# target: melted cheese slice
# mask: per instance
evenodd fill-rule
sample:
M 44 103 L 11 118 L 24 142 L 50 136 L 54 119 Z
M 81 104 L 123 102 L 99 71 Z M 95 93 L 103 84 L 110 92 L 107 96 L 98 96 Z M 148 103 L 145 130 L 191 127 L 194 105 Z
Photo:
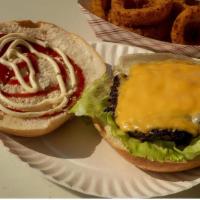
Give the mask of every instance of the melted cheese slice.
M 200 64 L 196 64 L 184 61 L 176 60 L 167 60 L 165 61 L 153 62 L 146 64 L 138 64 L 131 67 L 128 79 L 121 82 L 119 89 L 118 103 L 116 109 L 116 122 L 120 128 L 125 131 L 140 131 L 147 134 L 150 129 L 175 129 L 187 131 L 194 135 L 194 136 L 199 134 L 199 128 L 200 98 Z

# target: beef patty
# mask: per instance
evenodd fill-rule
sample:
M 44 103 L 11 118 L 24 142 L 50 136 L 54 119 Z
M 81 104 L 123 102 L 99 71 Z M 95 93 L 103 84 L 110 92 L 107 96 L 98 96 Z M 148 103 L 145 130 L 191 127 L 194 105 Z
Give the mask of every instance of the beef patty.
M 143 132 L 135 131 L 126 133 L 131 137 L 133 137 L 138 139 L 144 142 L 145 141 L 154 141 L 158 140 L 169 141 L 173 141 L 178 146 L 184 146 L 189 144 L 192 138 L 192 136 L 191 134 L 187 132 L 182 130 L 166 129 L 158 129 L 154 128 L 156 129 L 149 130 L 149 132 L 144 134 Z M 120 76 L 118 75 L 113 78 L 113 83 L 111 87 L 110 93 L 109 95 L 108 106 L 104 111 L 112 114 L 113 118 L 115 117 L 115 111 L 117 104 L 118 93 L 118 89 L 120 85 L 120 82 L 122 78 L 126 78 L 126 76 Z

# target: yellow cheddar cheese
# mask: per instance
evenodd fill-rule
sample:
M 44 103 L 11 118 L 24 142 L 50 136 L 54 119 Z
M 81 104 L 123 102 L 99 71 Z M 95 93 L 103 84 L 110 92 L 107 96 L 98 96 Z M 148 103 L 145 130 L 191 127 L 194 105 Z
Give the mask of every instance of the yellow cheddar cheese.
M 147 134 L 150 129 L 176 129 L 189 132 L 195 136 L 199 134 L 199 127 L 198 123 L 194 123 L 195 116 L 197 116 L 200 112 L 200 64 L 195 64 L 191 62 L 176 60 L 166 60 L 164 61 L 160 61 L 141 64 L 136 64 L 130 68 L 128 79 L 123 81 L 122 82 L 119 88 L 119 95 L 115 114 L 116 116 L 116 123 L 123 131 L 140 131 Z

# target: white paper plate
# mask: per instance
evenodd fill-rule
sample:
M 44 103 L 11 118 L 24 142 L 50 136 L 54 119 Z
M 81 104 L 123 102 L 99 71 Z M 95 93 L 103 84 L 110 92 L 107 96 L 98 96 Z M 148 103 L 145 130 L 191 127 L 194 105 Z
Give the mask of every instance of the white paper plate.
M 200 170 L 197 169 L 181 173 L 169 174 L 161 174 L 146 172 L 135 167 L 121 157 L 104 141 L 101 138 L 88 119 L 82 118 L 77 118 L 68 122 L 51 134 L 37 138 L 27 138 L 9 137 L 0 133 L 0 137 L 9 150 L 20 157 L 24 161 L 28 163 L 32 167 L 39 170 L 49 179 L 63 186 L 84 193 L 104 197 L 143 197 L 143 198 L 167 195 L 181 191 L 192 187 L 200 182 Z M 129 53 L 149 52 L 143 49 L 122 45 L 110 43 L 101 43 L 92 44 L 93 46 L 105 60 L 106 63 L 112 64 L 116 64 L 119 56 Z

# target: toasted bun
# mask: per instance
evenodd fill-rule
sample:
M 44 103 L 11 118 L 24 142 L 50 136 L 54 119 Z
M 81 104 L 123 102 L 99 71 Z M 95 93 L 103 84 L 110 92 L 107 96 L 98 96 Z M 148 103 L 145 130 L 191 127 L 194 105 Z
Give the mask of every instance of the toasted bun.
M 189 161 L 183 163 L 163 162 L 163 163 L 155 161 L 151 161 L 147 159 L 140 157 L 136 157 L 130 154 L 124 147 L 122 143 L 117 139 L 112 136 L 107 132 L 106 131 L 105 127 L 103 126 L 95 120 L 94 121 L 94 125 L 99 132 L 102 137 L 115 149 L 118 153 L 128 161 L 141 169 L 156 172 L 163 172 L 161 173 L 168 172 L 178 172 L 187 170 L 192 169 L 198 167 L 200 167 L 200 159 L 197 158 L 197 159 Z
M 24 33 L 31 37 L 41 39 L 47 41 L 52 46 L 61 50 L 67 55 L 72 58 L 75 63 L 78 64 L 82 71 L 85 79 L 85 88 L 89 85 L 95 80 L 105 73 L 106 69 L 105 65 L 101 59 L 93 49 L 82 39 L 78 36 L 72 33 L 67 32 L 61 28 L 49 23 L 43 22 L 37 22 L 35 23 L 29 20 L 24 21 L 16 21 L 4 22 L 0 23 L 0 32 L 7 33 Z M 29 119 L 13 117 L 5 114 L 0 115 L 0 130 L 6 133 L 12 134 L 14 135 L 32 137 L 46 134 L 52 131 L 69 119 L 72 116 L 66 112 L 64 112 L 55 116 L 40 118 Z

